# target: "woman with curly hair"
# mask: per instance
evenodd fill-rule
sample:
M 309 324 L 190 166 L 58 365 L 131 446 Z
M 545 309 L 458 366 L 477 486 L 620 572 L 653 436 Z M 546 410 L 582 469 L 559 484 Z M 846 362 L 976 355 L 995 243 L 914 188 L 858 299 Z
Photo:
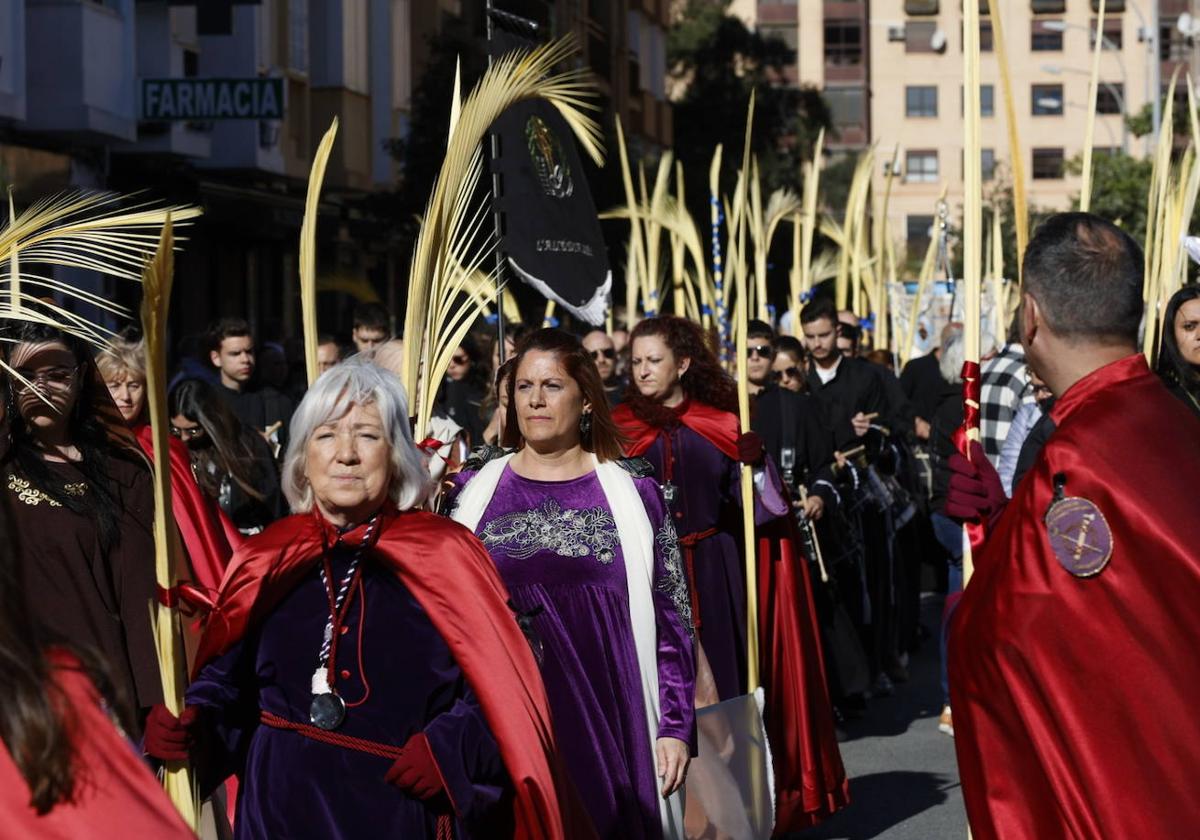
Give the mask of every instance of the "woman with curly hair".
M 756 433 L 741 431 L 737 415 L 737 388 L 721 368 L 699 325 L 672 315 L 641 321 L 631 334 L 630 386 L 613 415 L 627 439 L 626 455 L 646 457 L 660 482 L 679 535 L 692 588 L 692 616 L 722 700 L 746 693 L 746 593 L 740 529 L 740 463 L 764 465 L 762 441 Z M 759 518 L 766 520 L 788 511 L 775 482 L 765 482 Z

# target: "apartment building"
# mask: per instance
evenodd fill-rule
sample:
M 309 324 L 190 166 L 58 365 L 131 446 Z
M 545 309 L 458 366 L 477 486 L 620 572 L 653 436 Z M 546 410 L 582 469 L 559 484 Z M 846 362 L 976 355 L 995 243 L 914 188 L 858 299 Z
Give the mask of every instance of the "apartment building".
M 871 80 L 871 125 L 879 155 L 887 159 L 896 151 L 896 168 L 889 213 L 891 230 L 904 239 L 910 254 L 923 252 L 941 188 L 947 186 L 953 217 L 963 195 L 962 88 L 962 16 L 960 0 L 877 0 L 871 3 L 871 65 L 876 69 Z M 1065 173 L 1065 162 L 1081 152 L 1085 136 L 1091 62 L 1099 0 L 1004 0 L 999 4 L 1014 95 L 1014 104 L 1030 205 L 1063 210 L 1079 190 L 1078 178 Z M 1175 21 L 1165 13 L 1187 3 L 1162 3 L 1166 52 L 1155 50 L 1154 9 L 1146 0 L 1108 0 L 1103 30 L 1095 141 L 1098 152 L 1121 150 L 1141 155 L 1147 144 L 1130 136 L 1123 119 L 1151 101 L 1157 63 L 1164 79 L 1188 49 L 1173 34 Z M 980 0 L 981 89 L 983 146 L 981 163 L 985 181 L 996 179 L 1012 160 L 987 0 Z M 887 170 L 886 160 L 876 169 L 876 182 L 881 186 Z

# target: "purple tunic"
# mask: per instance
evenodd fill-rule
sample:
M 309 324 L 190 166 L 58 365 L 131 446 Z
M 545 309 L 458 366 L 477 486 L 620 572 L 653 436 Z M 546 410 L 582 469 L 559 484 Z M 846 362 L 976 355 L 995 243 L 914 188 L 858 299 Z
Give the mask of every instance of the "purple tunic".
M 702 436 L 686 426 L 677 426 L 669 431 L 672 453 L 672 483 L 676 489 L 674 501 L 670 504 L 678 537 L 686 543 L 695 538 L 689 573 L 700 613 L 695 618 L 698 635 L 712 670 L 720 699 L 729 699 L 746 693 L 746 595 L 742 529 L 740 464 L 728 457 Z M 786 502 L 781 498 L 779 477 L 768 461 L 764 493 L 756 494 L 755 519 L 759 525 L 786 512 Z M 652 464 L 655 476 L 664 481 L 664 442 L 661 434 L 642 456 Z
M 321 742 L 258 722 L 260 708 L 294 722 L 308 723 L 312 678 L 329 609 L 317 565 L 256 629 L 226 654 L 204 667 L 187 692 L 187 704 L 200 706 L 206 735 L 199 764 L 212 784 L 233 771 L 240 775 L 235 835 L 239 838 L 293 837 L 338 838 L 389 837 L 436 838 L 437 808 L 419 801 L 384 780 L 393 760 Z M 399 747 L 422 729 L 428 738 L 457 818 L 456 836 L 504 837 L 505 809 L 493 807 L 507 796 L 509 784 L 496 744 L 483 715 L 447 645 L 411 592 L 389 571 L 373 563 L 368 555 L 344 624 L 336 660 L 336 688 L 349 707 L 338 733 Z M 349 564 L 349 551 L 336 550 L 332 560 L 335 580 L 341 580 Z
M 556 730 L 567 767 L 601 838 L 661 838 L 657 779 L 648 732 L 632 626 L 624 557 L 613 516 L 595 472 L 573 480 L 549 482 L 523 478 L 507 466 L 475 532 L 491 553 L 518 609 L 525 611 L 540 609 L 531 625 L 544 650 L 541 666 Z M 657 737 L 673 737 L 694 745 L 694 669 L 689 600 L 673 528 L 654 480 L 634 479 L 655 535 L 653 599 L 657 624 L 660 721 Z M 461 487 L 475 474 L 467 471 L 454 479 Z

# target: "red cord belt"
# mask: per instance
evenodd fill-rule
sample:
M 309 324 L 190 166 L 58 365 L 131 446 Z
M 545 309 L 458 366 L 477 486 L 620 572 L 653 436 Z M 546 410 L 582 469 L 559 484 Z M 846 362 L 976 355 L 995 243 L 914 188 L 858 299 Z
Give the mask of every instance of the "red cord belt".
M 694 570 L 695 547 L 698 543 L 718 533 L 718 529 L 714 527 L 679 537 L 678 542 L 683 551 L 688 578 L 693 621 L 694 627 L 698 631 L 702 624 Z
M 289 720 L 265 710 L 260 710 L 260 721 L 265 725 L 273 728 L 295 732 L 313 740 L 393 760 L 399 757 L 402 752 L 401 747 L 360 738 L 322 729 L 311 725 Z M 437 840 L 451 840 L 453 834 L 451 817 L 445 814 L 439 814 L 437 822 Z

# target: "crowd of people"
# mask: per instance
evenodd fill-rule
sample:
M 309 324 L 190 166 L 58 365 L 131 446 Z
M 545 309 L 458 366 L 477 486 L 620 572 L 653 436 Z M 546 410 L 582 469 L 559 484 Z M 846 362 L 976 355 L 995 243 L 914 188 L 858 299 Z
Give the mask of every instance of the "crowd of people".
M 721 809 L 703 784 L 685 802 L 689 764 L 700 752 L 732 753 L 734 738 L 703 715 L 764 685 L 778 832 L 804 830 L 847 804 L 849 792 L 837 745 L 846 723 L 909 680 L 909 659 L 926 638 L 941 649 L 943 706 L 938 728 L 955 736 L 954 714 L 971 725 L 957 745 L 976 836 L 1049 837 L 1047 817 L 1089 827 L 1165 826 L 1170 815 L 1128 817 L 1069 786 L 1071 773 L 1105 791 L 1119 784 L 1090 746 L 1107 750 L 1101 731 L 1060 738 L 1048 718 L 1096 705 L 1106 725 L 1121 727 L 1126 692 L 1182 716 L 1194 681 L 1167 692 L 1112 625 L 1100 650 L 1063 639 L 1057 653 L 1098 680 L 1101 661 L 1117 653 L 1144 681 L 1095 704 L 1086 680 L 1039 710 L 1037 729 L 1024 714 L 1049 663 L 1029 653 L 1050 638 L 1095 639 L 1095 603 L 1084 598 L 1016 618 L 1020 596 L 1046 583 L 1039 556 L 1081 578 L 1099 575 L 1119 547 L 1135 554 L 1146 539 L 1162 559 L 1180 555 L 1175 535 L 1200 523 L 1183 468 L 1196 466 L 1200 407 L 1200 286 L 1186 286 L 1169 302 L 1157 378 L 1136 353 L 1142 267 L 1136 245 L 1112 226 L 1078 213 L 1048 220 L 1026 254 L 1024 302 L 1006 337 L 982 336 L 978 442 L 963 448 L 965 329 L 947 323 L 934 350 L 903 365 L 870 343 L 869 324 L 818 295 L 799 312 L 793 335 L 751 320 L 745 338 L 751 426 L 738 423 L 738 385 L 726 371 L 730 348 L 694 322 L 667 314 L 608 331 L 505 326 L 503 342 L 482 321 L 452 353 L 429 429 L 414 430 L 399 374 L 404 342 L 380 304 L 358 306 L 346 346 L 329 334 L 317 339 L 318 379 L 306 388 L 302 360 L 284 344 L 257 341 L 246 320 L 224 317 L 176 359 L 168 390 L 170 479 L 183 585 L 167 593 L 155 584 L 146 357 L 134 334 L 96 350 L 61 328 L 21 322 L 5 326 L 2 440 L 4 543 L 0 548 L 0 771 L 8 782 L 2 815 L 30 836 L 70 836 L 120 813 L 110 835 L 190 836 L 156 788 L 152 770 L 176 761 L 192 765 L 219 836 L 258 837 L 738 837 L 743 816 Z M 184 610 L 189 689 L 180 715 L 166 708 L 149 607 L 156 599 Z M 1077 497 L 1084 515 L 1106 521 L 1107 557 L 1064 561 L 1056 533 L 1039 542 L 1060 504 Z M 1181 453 L 1151 442 L 1145 469 L 1126 469 L 1105 424 L 1153 437 L 1155 417 L 1172 423 Z M 1042 799 L 1016 804 L 995 793 L 995 773 L 1038 778 L 1048 742 L 1069 772 L 1046 779 Z M 1097 578 L 1118 594 L 1182 605 L 1198 579 L 1177 569 L 1175 593 L 1160 592 L 1125 568 Z M 1153 537 L 1087 476 L 1140 482 L 1162 503 L 1144 518 Z M 1138 625 L 1157 657 L 1184 620 Z M 947 593 L 940 627 L 922 625 L 921 593 Z M 759 601 L 760 662 L 749 662 L 748 590 Z M 971 549 L 981 578 L 963 593 L 964 553 Z M 1197 669 L 1174 654 L 1160 669 L 1191 678 Z M 1135 392 L 1141 414 L 1117 407 L 1115 388 Z M 977 656 L 1001 641 L 1030 658 Z M 1185 770 L 1199 736 L 1171 764 Z M 746 559 L 748 516 L 757 556 Z M 136 742 L 142 761 L 115 745 Z

